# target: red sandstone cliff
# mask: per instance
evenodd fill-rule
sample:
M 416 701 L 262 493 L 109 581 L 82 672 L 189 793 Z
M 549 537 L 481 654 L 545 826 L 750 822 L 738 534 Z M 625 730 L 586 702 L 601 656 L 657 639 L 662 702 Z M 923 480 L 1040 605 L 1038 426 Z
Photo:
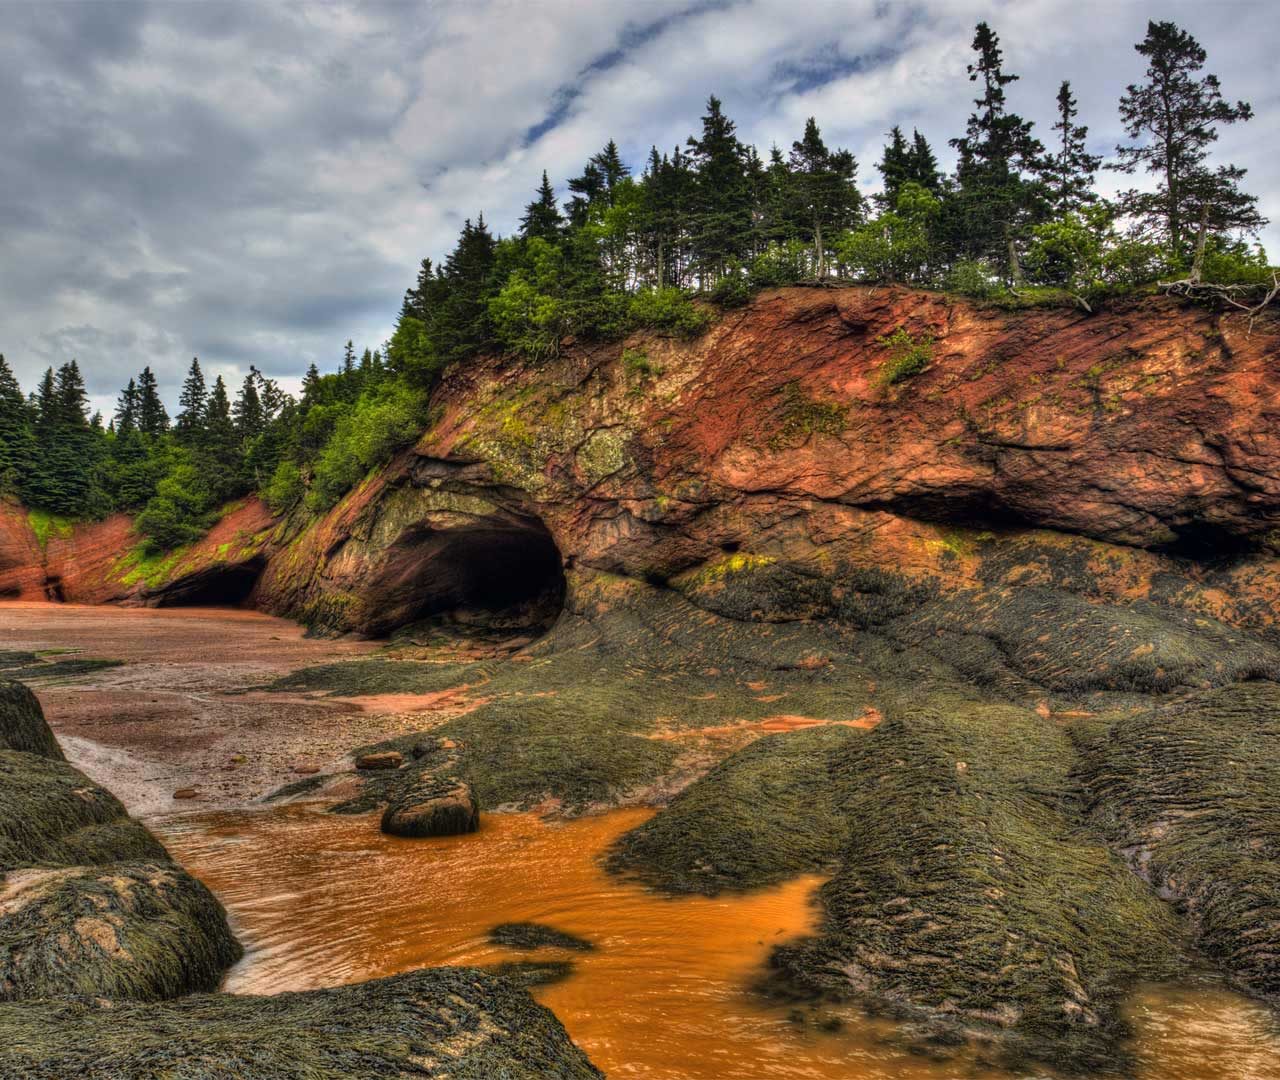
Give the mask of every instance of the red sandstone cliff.
M 164 565 L 130 562 L 128 523 L 120 518 L 78 527 L 39 546 L 16 508 L 0 508 L 0 593 L 167 602 L 213 590 L 222 572 L 262 572 L 254 602 L 338 629 L 386 630 L 394 620 L 475 598 L 478 562 L 509 564 L 530 547 L 537 574 L 549 539 L 567 566 L 677 582 L 728 557 L 779 560 L 821 573 L 870 567 L 962 585 L 981 579 L 1027 583 L 1061 574 L 1042 553 L 1050 548 L 1082 561 L 1081 589 L 1127 599 L 1149 594 L 1155 583 L 1190 607 L 1263 627 L 1274 622 L 1280 526 L 1280 327 L 1158 297 L 1122 302 L 1094 315 L 1062 309 L 996 310 L 944 295 L 900 289 L 851 288 L 768 292 L 691 343 L 638 335 L 625 346 L 571 347 L 543 367 L 491 358 L 450 373 L 436 396 L 439 418 L 417 444 L 319 520 L 274 523 L 256 501 L 231 513 L 200 543 Z M 892 383 L 887 375 L 903 348 L 886 342 L 896 332 L 915 348 L 924 370 Z

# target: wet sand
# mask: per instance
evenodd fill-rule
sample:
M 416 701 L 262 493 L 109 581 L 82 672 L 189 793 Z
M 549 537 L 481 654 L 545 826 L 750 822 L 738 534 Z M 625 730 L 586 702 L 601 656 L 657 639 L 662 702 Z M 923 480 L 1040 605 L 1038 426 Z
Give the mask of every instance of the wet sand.
M 56 684 L 34 686 L 50 723 L 73 763 L 119 796 L 132 813 L 146 818 L 176 809 L 244 806 L 300 776 L 298 768 L 328 771 L 343 766 L 353 747 L 430 725 L 429 713 L 449 710 L 449 699 L 340 699 L 317 696 L 255 693 L 251 689 L 305 666 L 374 653 L 381 647 L 375 642 L 307 638 L 299 625 L 253 611 L 218 608 L 147 609 L 23 602 L 0 602 L 0 641 L 7 650 L 74 649 L 82 657 L 122 660 L 125 664 Z M 174 801 L 174 792 L 194 788 L 195 799 Z

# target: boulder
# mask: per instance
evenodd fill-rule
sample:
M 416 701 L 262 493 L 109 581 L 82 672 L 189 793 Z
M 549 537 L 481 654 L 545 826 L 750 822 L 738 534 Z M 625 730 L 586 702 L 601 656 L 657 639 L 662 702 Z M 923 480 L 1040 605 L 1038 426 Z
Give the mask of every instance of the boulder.
M 355 764 L 358 770 L 371 770 L 398 769 L 403 763 L 404 759 L 402 754 L 397 751 L 378 751 L 364 754 L 357 757 Z
M 243 953 L 230 931 L 221 905 L 203 884 L 176 865 L 164 862 L 115 864 L 110 866 L 26 869 L 9 872 L 0 886 L 0 1001 L 82 995 L 119 999 L 154 1000 L 216 989 L 224 970 Z
M 1 681 L 0 686 L 0 749 L 26 752 L 59 761 L 66 760 L 44 716 L 38 700 L 28 687 L 17 681 Z
M 425 774 L 410 784 L 398 800 L 387 807 L 381 820 L 381 830 L 387 834 L 406 837 L 423 837 L 457 835 L 476 831 L 479 825 L 479 808 L 477 800 L 469 784 L 454 777 L 439 777 Z

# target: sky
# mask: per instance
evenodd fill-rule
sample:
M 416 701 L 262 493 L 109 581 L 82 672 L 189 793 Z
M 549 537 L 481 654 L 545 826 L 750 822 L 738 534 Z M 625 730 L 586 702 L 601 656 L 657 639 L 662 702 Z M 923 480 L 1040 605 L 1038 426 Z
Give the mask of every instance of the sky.
M 109 415 L 120 386 L 149 363 L 171 404 L 192 356 L 235 387 L 251 363 L 292 389 L 309 362 L 333 370 L 349 337 L 362 349 L 385 341 L 421 258 L 446 255 L 464 218 L 483 214 L 496 233 L 512 233 L 545 168 L 558 189 L 612 136 L 637 171 L 652 144 L 668 150 L 698 128 L 708 93 L 720 96 L 743 141 L 788 148 L 812 114 L 828 143 L 855 151 L 861 184 L 873 191 L 885 132 L 894 124 L 923 131 L 948 166 L 947 140 L 962 132 L 973 94 L 965 72 L 975 22 L 985 18 L 1000 35 L 1008 70 L 1022 77 L 1008 91 L 1010 104 L 1048 137 L 1058 82 L 1071 79 L 1093 151 L 1110 157 L 1121 138 L 1117 99 L 1146 66 L 1133 50 L 1149 19 L 1172 19 L 1199 38 L 1228 98 L 1250 100 L 1256 119 L 1225 130 L 1214 159 L 1244 166 L 1265 215 L 1280 223 L 1280 87 L 1273 75 L 1280 30 L 1272 0 L 1170 2 L 1063 0 L 693 0 L 482 0 L 382 3 L 0 0 L 0 348 L 28 390 L 45 367 L 78 358 L 95 407 Z M 1274 258 L 1280 253 L 1280 224 L 1260 236 Z M 1127 186 L 1127 178 L 1103 175 L 1103 186 Z

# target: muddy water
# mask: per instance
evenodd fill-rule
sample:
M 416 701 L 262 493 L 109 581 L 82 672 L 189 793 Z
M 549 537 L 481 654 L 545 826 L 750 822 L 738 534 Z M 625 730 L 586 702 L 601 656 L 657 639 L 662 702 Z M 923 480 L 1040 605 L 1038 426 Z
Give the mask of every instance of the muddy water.
M 611 1077 L 704 1080 L 791 1078 L 799 1080 L 924 1080 L 995 1075 L 971 1061 L 933 1062 L 914 1055 L 897 1040 L 894 1024 L 866 1019 L 860 1013 L 801 1010 L 801 1017 L 750 995 L 749 988 L 774 944 L 812 928 L 814 876 L 742 897 L 666 899 L 602 873 L 597 859 L 615 837 L 644 820 L 648 811 L 619 811 L 600 817 L 550 824 L 528 815 L 488 815 L 478 835 L 429 841 L 383 837 L 372 817 L 342 818 L 297 805 L 278 810 L 191 815 L 155 823 L 171 851 L 220 894 L 249 950 L 228 976 L 226 990 L 245 993 L 272 993 L 379 977 L 423 965 L 496 963 L 529 957 L 572 960 L 575 971 L 565 980 L 533 992 L 562 1019 L 571 1035 Z M 1155 1080 L 1271 1080 L 1280 1076 L 1280 1034 L 1267 1011 L 1214 985 L 1146 990 L 1133 1003 L 1140 1077 Z M 488 928 L 508 920 L 545 922 L 595 942 L 596 951 L 518 953 L 486 942 Z M 822 1020 L 842 1022 L 840 1031 L 821 1030 Z

